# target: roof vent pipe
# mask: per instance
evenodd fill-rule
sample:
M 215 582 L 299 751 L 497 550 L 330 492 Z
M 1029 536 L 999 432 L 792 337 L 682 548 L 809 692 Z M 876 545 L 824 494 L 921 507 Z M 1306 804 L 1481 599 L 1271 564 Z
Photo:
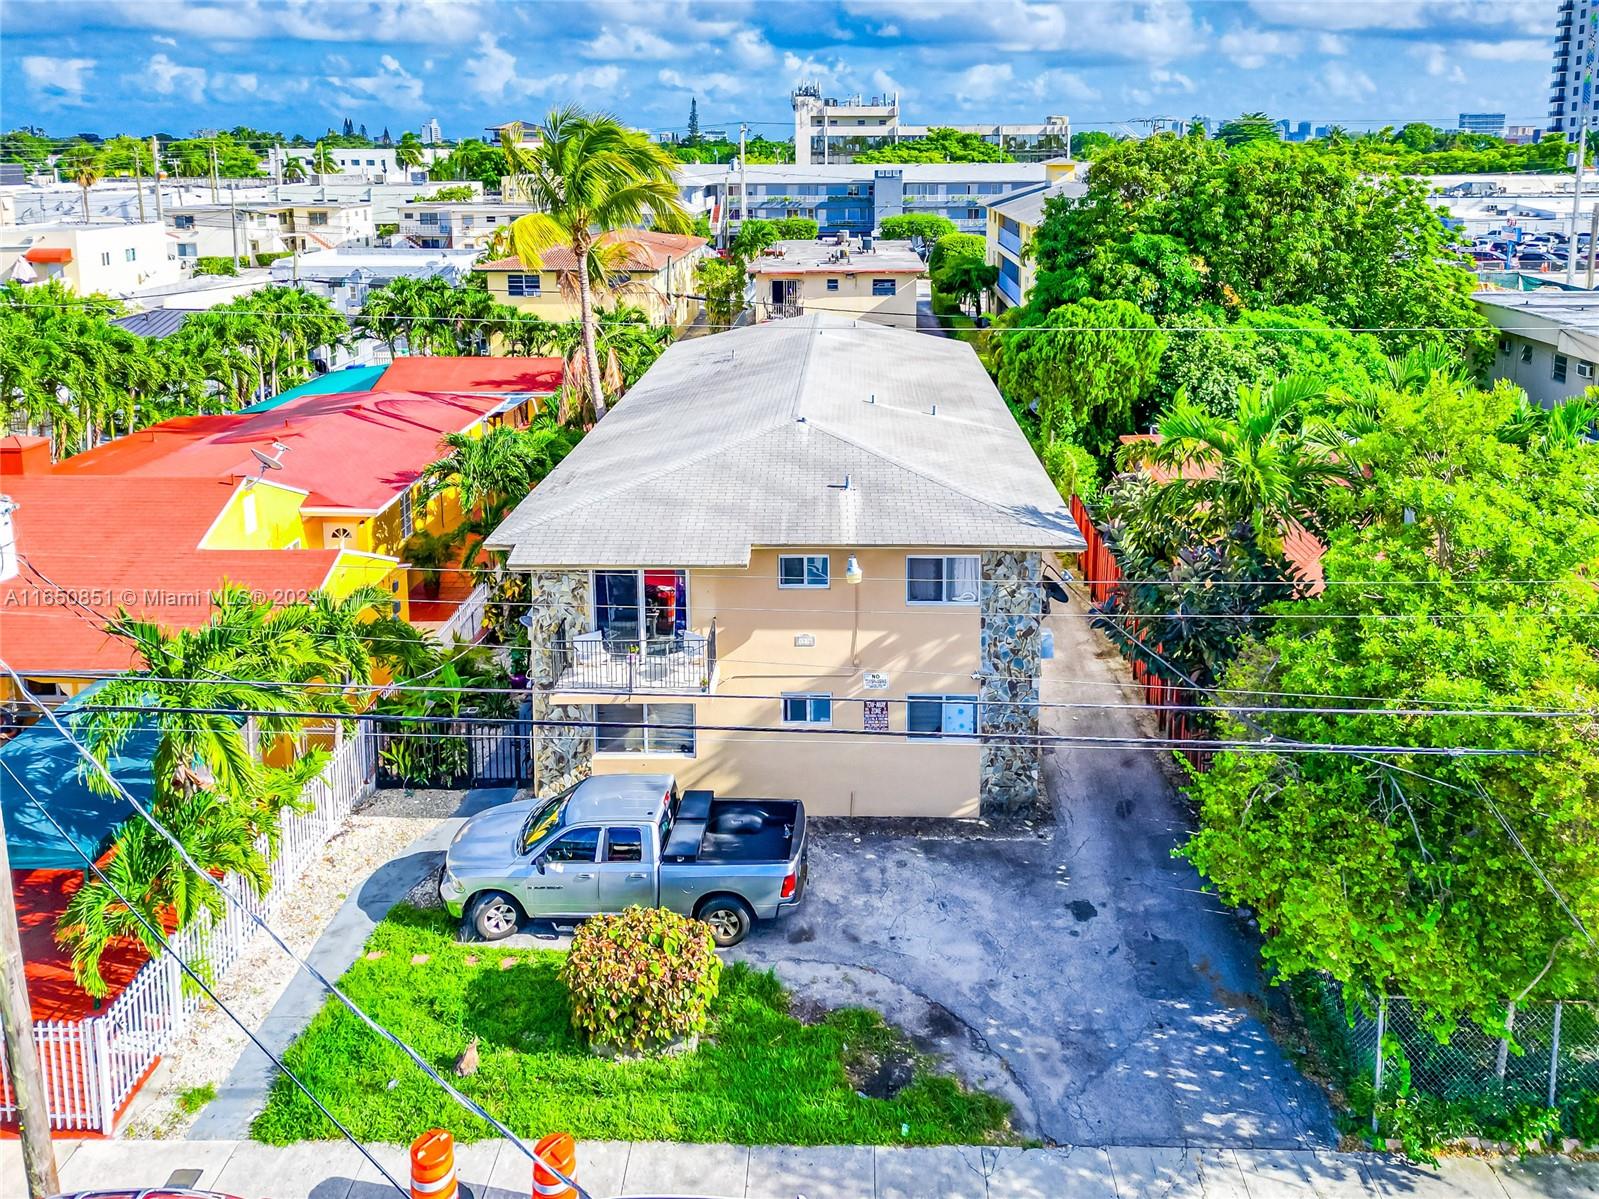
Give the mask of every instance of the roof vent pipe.
M 937 415 L 937 407 L 936 403 L 931 405 L 930 411 L 930 415 L 935 416 Z

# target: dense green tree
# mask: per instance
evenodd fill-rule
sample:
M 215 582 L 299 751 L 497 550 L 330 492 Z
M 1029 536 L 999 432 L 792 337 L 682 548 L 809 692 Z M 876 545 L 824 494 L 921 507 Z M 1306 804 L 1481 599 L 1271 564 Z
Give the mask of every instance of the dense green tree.
M 958 232 L 954 222 L 941 215 L 929 213 L 910 213 L 889 216 L 882 219 L 878 233 L 884 240 L 908 240 L 919 236 L 930 245 L 946 235 Z
M 977 305 L 983 296 L 998 280 L 998 267 L 986 261 L 986 242 L 982 237 L 972 234 L 957 233 L 944 236 L 935 242 L 928 259 L 930 278 L 935 291 L 954 298 L 960 305 Z
M 1098 130 L 1090 130 L 1073 133 L 1071 139 L 1071 156 L 1080 159 L 1092 159 L 1104 148 L 1114 145 L 1118 139 L 1108 133 Z
M 1512 1001 L 1591 995 L 1599 978 L 1599 959 L 1579 926 L 1599 925 L 1599 739 L 1590 715 L 1599 702 L 1599 596 L 1591 582 L 1599 557 L 1599 445 L 1517 445 L 1515 388 L 1484 392 L 1437 375 L 1418 392 L 1389 391 L 1360 454 L 1370 467 L 1358 480 L 1356 518 L 1329 533 L 1326 591 L 1285 611 L 1285 619 L 1229 669 L 1225 685 L 1245 703 L 1282 693 L 1284 711 L 1224 720 L 1224 734 L 1295 741 L 1408 747 L 1412 753 L 1366 755 L 1225 753 L 1189 783 L 1203 822 L 1186 852 L 1225 897 L 1254 910 L 1266 937 L 1266 957 L 1280 977 L 1324 971 L 1365 997 L 1406 994 L 1444 1036 L 1461 1017 L 1495 1029 Z M 1530 757 L 1425 755 L 1418 751 L 1453 747 L 1515 750 Z M 1581 713 L 1575 718 L 1475 714 L 1540 710 Z M 1337 716 L 1306 713 L 1320 695 L 1324 706 L 1358 709 Z M 1385 715 L 1383 709 L 1425 709 L 1426 716 Z
M 488 188 L 497 189 L 506 170 L 506 161 L 501 149 L 477 139 L 465 139 L 454 146 L 448 155 L 434 161 L 429 168 L 429 178 L 435 181 L 476 180 Z
M 1217 139 L 1226 146 L 1230 148 L 1261 142 L 1280 140 L 1281 132 L 1279 124 L 1264 113 L 1259 111 L 1244 114 L 1223 123 L 1218 129 Z
M 723 328 L 730 327 L 746 309 L 749 284 L 746 262 L 737 256 L 727 258 L 713 257 L 702 258 L 695 266 L 696 283 L 704 297 L 706 320 L 712 327 Z
M 0 161 L 23 163 L 30 171 L 42 170 L 47 164 L 53 152 L 51 140 L 24 129 L 12 129 L 0 139 Z
M 1312 304 L 1332 326 L 1393 330 L 1382 338 L 1390 349 L 1444 337 L 1459 350 L 1470 345 L 1484 324 L 1471 298 L 1476 283 L 1451 232 L 1442 225 L 1422 183 L 1397 176 L 1368 176 L 1342 156 L 1299 145 L 1259 142 L 1234 151 L 1217 142 L 1158 135 L 1109 147 L 1097 157 L 1083 197 L 1052 197 L 1034 244 L 1040 273 L 1028 303 L 1034 314 L 1083 298 L 1124 299 L 1163 319 L 1207 303 L 1228 314 L 1287 305 Z
M 925 137 L 895 143 L 853 154 L 854 161 L 860 163 L 907 163 L 924 162 L 945 163 L 968 162 L 1009 162 L 1015 159 L 1004 148 L 986 140 L 979 134 L 959 131 L 948 127 L 931 127 Z
M 701 140 L 700 125 L 697 104 L 697 97 L 691 97 L 691 104 L 689 114 L 685 144 L 691 147 L 698 146 Z
M 1036 410 L 1043 444 L 1059 439 L 1076 440 L 1106 457 L 1120 435 L 1132 431 L 1142 402 L 1152 387 L 1165 345 L 1165 336 L 1151 318 L 1124 300 L 1086 300 L 1057 308 L 1033 324 L 1006 330 L 999 335 L 999 387 L 1011 402 Z
M 776 232 L 778 240 L 815 240 L 819 235 L 819 225 L 817 221 L 810 218 L 790 216 L 776 219 L 771 222 Z

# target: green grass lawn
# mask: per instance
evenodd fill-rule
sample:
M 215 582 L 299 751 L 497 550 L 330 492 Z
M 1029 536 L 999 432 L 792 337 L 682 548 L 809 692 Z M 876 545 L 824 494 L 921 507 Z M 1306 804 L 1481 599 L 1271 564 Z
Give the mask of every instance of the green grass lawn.
M 923 1144 L 1013 1141 L 1007 1104 L 919 1065 L 914 1081 L 889 1100 L 859 1097 L 846 1072 L 846 1061 L 903 1048 L 905 1039 L 872 1011 L 836 1010 L 816 1024 L 803 1024 L 788 1014 L 788 999 L 775 977 L 735 964 L 724 970 L 710 1028 L 698 1052 L 672 1059 L 617 1063 L 593 1057 L 574 1037 L 557 971 L 564 954 L 554 950 L 509 950 L 455 941 L 456 923 L 441 912 L 399 907 L 372 933 L 367 952 L 341 980 L 346 993 L 444 1073 L 475 1035 L 479 1042 L 480 1069 L 458 1086 L 523 1136 L 566 1130 L 578 1138 L 798 1144 L 848 1143 Z M 435 1125 L 466 1141 L 491 1135 L 485 1123 L 467 1115 L 397 1050 L 380 1040 L 331 1000 L 287 1053 L 286 1062 L 353 1133 L 364 1140 L 406 1142 Z M 337 1134 L 285 1076 L 278 1079 L 251 1134 L 276 1145 Z

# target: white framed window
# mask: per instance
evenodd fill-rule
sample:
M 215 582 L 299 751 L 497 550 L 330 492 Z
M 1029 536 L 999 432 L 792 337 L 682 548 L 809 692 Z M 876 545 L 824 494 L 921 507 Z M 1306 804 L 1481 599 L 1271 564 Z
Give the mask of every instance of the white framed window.
M 780 555 L 778 561 L 778 587 L 784 589 L 824 589 L 830 587 L 830 555 L 815 555 Z
M 892 278 L 873 278 L 872 283 L 872 295 L 877 296 L 890 296 L 896 294 L 896 280 Z
M 1594 376 L 1594 363 L 1579 360 L 1576 365 L 1576 373 L 1578 378 L 1585 379 L 1592 379 Z
M 906 697 L 906 734 L 915 737 L 968 738 L 977 736 L 978 730 L 977 697 L 973 695 L 955 694 L 913 694 Z
M 1508 354 L 1512 348 L 1510 339 L 1506 337 L 1501 337 L 1498 341 L 1498 349 L 1501 354 Z
M 135 247 L 127 247 L 124 252 L 125 256 L 125 261 L 130 262 L 136 261 L 137 257 L 137 251 Z
M 1520 361 L 1523 363 L 1531 363 L 1533 358 L 1533 350 L 1531 344 L 1526 344 L 1521 347 L 1520 354 Z
M 978 555 L 956 555 L 952 556 L 906 556 L 906 603 L 911 604 L 974 604 L 978 602 L 980 571 Z
M 309 224 L 312 226 L 326 226 L 329 222 L 329 214 L 325 211 L 314 211 L 309 213 Z
M 408 536 L 415 531 L 415 516 L 413 500 L 411 489 L 407 488 L 400 496 L 400 522 L 402 536 Z
M 1561 383 L 1567 382 L 1568 356 L 1557 353 L 1553 355 L 1552 376 L 1553 381 Z
M 662 704 L 604 704 L 594 706 L 594 750 L 595 754 L 663 754 L 691 757 L 695 755 L 695 706 L 691 703 L 666 703 Z
M 540 275 L 533 273 L 509 273 L 507 277 L 507 294 L 512 297 L 537 297 L 541 295 Z
M 782 710 L 782 719 L 785 724 L 798 724 L 828 726 L 831 722 L 831 693 L 793 693 L 785 692 L 781 694 Z

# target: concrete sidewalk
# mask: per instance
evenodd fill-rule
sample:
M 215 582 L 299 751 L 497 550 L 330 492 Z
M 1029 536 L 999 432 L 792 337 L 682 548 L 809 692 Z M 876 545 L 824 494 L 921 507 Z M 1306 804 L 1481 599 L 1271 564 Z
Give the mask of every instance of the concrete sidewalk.
M 592 1142 L 578 1145 L 578 1181 L 597 1199 L 615 1196 L 703 1196 L 721 1199 L 1108 1199 L 1447 1199 L 1588 1199 L 1599 1194 L 1599 1162 L 1578 1163 L 1556 1158 L 1485 1160 L 1448 1158 L 1439 1172 L 1412 1166 L 1390 1157 L 1308 1150 L 1129 1147 L 1040 1149 L 823 1147 L 811 1148 Z M 355 1148 L 344 1142 L 313 1142 L 278 1148 L 248 1141 L 57 1141 L 61 1180 L 66 1189 L 162 1185 L 170 1180 L 249 1199 L 390 1199 L 395 1193 Z M 527 1199 L 532 1171 L 528 1159 L 507 1142 L 487 1141 L 459 1147 L 458 1176 L 473 1199 Z M 0 1142 L 0 1196 L 25 1195 L 18 1142 Z M 403 1185 L 408 1184 L 406 1148 L 386 1145 L 368 1147 Z

